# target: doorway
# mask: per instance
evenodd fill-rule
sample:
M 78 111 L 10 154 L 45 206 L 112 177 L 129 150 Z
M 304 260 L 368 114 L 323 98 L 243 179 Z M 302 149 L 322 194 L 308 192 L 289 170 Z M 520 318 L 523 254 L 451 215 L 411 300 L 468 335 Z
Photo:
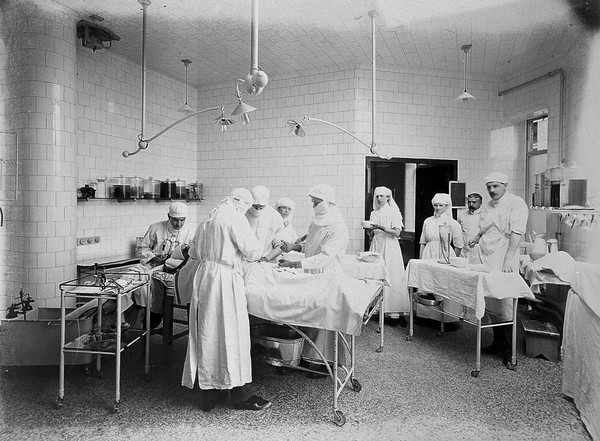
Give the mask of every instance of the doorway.
M 448 193 L 450 181 L 457 180 L 458 160 L 417 159 L 413 158 L 395 158 L 388 160 L 372 157 L 366 157 L 366 166 L 365 219 L 368 219 L 373 208 L 373 192 L 376 187 L 383 186 L 390 188 L 393 196 L 403 216 L 405 229 L 401 234 L 399 239 L 405 264 L 412 258 L 418 258 L 419 252 L 419 240 L 424 220 L 433 214 L 431 200 L 436 193 Z M 364 249 L 369 250 L 370 240 L 365 231 L 364 240 Z

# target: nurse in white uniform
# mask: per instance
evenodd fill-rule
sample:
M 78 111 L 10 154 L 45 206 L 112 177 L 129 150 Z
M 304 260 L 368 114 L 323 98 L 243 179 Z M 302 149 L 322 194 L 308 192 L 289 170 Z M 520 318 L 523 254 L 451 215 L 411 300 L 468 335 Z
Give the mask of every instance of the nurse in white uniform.
M 463 247 L 463 235 L 460 225 L 452 216 L 452 207 L 450 195 L 445 193 L 437 193 L 432 200 L 432 205 L 434 209 L 434 215 L 425 219 L 420 240 L 420 259 L 438 259 L 442 258 L 440 235 L 440 226 L 447 226 L 451 233 L 451 241 L 454 251 L 454 257 L 459 256 Z M 442 314 L 417 304 L 417 317 L 428 318 L 439 321 L 442 319 Z M 458 303 L 448 300 L 444 300 L 444 310 L 456 314 L 465 314 L 464 309 Z M 445 316 L 443 321 L 448 322 L 459 320 L 450 316 Z M 436 297 L 439 301 L 442 297 Z
M 367 229 L 371 238 L 370 251 L 381 253 L 384 260 L 391 286 L 384 286 L 384 313 L 391 318 L 400 319 L 400 324 L 406 326 L 404 315 L 410 311 L 409 299 L 403 257 L 398 239 L 403 228 L 403 218 L 398 207 L 393 198 L 391 190 L 386 187 L 378 187 L 374 189 L 373 210 L 370 216 L 372 226 Z
M 309 273 L 322 273 L 342 270 L 341 261 L 349 242 L 349 236 L 347 227 L 335 203 L 336 199 L 334 190 L 330 186 L 323 184 L 318 184 L 308 192 L 313 204 L 314 215 L 304 244 L 294 244 L 287 242 L 283 242 L 282 248 L 284 252 L 296 251 L 305 253 L 305 258 L 298 261 L 281 260 L 279 265 L 283 267 L 300 268 Z M 333 361 L 334 357 L 333 345 L 336 332 L 308 328 L 305 332 L 323 353 L 329 362 Z M 304 345 L 303 358 L 308 361 L 317 363 L 322 362 L 318 355 L 310 345 Z M 340 343 L 338 352 L 339 356 L 338 360 L 340 364 L 345 364 L 345 350 Z

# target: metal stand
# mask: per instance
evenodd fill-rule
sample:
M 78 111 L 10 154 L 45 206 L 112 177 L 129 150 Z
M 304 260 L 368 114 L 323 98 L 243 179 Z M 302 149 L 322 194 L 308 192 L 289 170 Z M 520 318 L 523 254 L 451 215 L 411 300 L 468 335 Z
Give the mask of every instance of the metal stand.
M 421 304 L 424 307 L 434 309 L 442 314 L 441 326 L 439 335 L 443 335 L 444 329 L 444 323 L 443 318 L 445 314 L 459 319 L 463 322 L 475 326 L 477 330 L 476 340 L 475 369 L 471 371 L 471 376 L 478 377 L 481 370 L 481 329 L 505 326 L 512 326 L 512 346 L 511 361 L 505 364 L 508 370 L 515 370 L 517 364 L 516 353 L 517 317 L 517 310 L 518 298 L 513 298 L 513 305 L 512 320 L 508 321 L 500 319 L 487 324 L 482 324 L 481 319 L 477 319 L 476 322 L 465 319 L 455 314 L 443 310 L 443 300 L 439 308 Z M 410 290 L 411 299 L 410 304 L 409 331 L 405 341 L 411 341 L 414 333 L 414 319 L 413 315 L 414 307 L 418 297 L 417 288 L 412 287 Z
M 121 322 L 122 304 L 123 296 L 148 284 L 149 278 L 148 274 L 130 273 L 106 273 L 89 275 L 61 283 L 58 287 L 61 291 L 61 337 L 59 375 L 59 389 L 56 404 L 58 408 L 62 407 L 65 389 L 64 373 L 65 369 L 65 353 L 86 353 L 96 355 L 96 363 L 95 370 L 87 369 L 86 373 L 94 374 L 97 378 L 102 378 L 101 363 L 101 355 L 107 355 L 115 356 L 115 377 L 116 381 L 114 405 L 113 409 L 115 413 L 119 411 L 121 396 L 120 384 L 121 364 L 121 352 L 145 336 L 145 375 L 148 380 L 150 368 L 149 359 L 150 337 L 150 308 L 146 307 L 145 329 L 128 329 L 123 333 Z M 66 333 L 65 304 L 65 297 L 97 299 L 98 303 L 97 325 L 90 333 L 79 337 L 71 342 L 65 342 Z M 116 302 L 116 312 L 117 322 L 114 337 L 104 340 L 104 336 L 109 333 L 102 329 L 103 306 L 103 300 L 112 300 Z M 150 298 L 146 303 L 150 305 Z

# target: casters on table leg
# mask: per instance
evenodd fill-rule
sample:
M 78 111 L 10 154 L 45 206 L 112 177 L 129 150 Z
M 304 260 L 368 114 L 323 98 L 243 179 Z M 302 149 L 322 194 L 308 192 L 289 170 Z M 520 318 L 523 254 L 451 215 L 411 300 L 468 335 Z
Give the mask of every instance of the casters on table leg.
M 414 338 L 410 335 L 406 335 L 405 340 L 408 341 L 412 341 L 412 338 Z
M 354 378 L 352 378 L 351 382 L 353 390 L 357 392 L 359 392 L 362 390 L 362 386 L 358 380 Z
M 346 421 L 346 419 L 342 411 L 337 410 L 335 411 L 334 412 L 334 421 L 336 425 L 340 426 L 340 427 L 344 425 Z
M 376 333 L 381 333 L 381 329 L 379 326 L 376 331 Z
M 381 346 L 374 351 L 377 353 L 381 353 L 383 350 L 383 346 Z
M 116 402 L 115 400 L 113 411 L 114 409 L 114 413 L 118 413 L 119 411 L 120 403 L 121 402 L 117 400 Z
M 517 362 L 513 363 L 509 361 L 509 362 L 506 363 L 506 368 L 513 371 L 515 370 L 518 363 Z
M 438 331 L 437 335 L 438 337 L 442 337 L 444 334 L 444 332 L 440 331 Z
M 62 407 L 64 398 L 59 396 L 59 398 L 58 396 L 55 403 L 56 405 L 56 407 L 60 409 Z
M 150 374 L 148 373 L 146 374 L 145 375 L 145 379 L 148 383 L 151 379 Z
M 480 372 L 479 370 L 472 370 L 471 372 L 471 376 L 474 377 L 478 377 Z
M 97 370 L 95 373 L 96 378 L 101 379 L 103 378 L 103 374 L 101 370 Z

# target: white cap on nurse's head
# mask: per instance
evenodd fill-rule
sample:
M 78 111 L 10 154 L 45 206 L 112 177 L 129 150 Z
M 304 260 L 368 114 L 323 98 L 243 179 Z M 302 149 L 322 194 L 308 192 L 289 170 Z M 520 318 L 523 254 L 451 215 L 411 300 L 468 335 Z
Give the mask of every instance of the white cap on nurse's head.
M 504 174 L 499 172 L 493 172 L 484 178 L 484 184 L 487 184 L 491 182 L 498 182 L 506 185 L 508 183 L 508 179 L 507 175 Z
M 185 218 L 187 217 L 188 207 L 185 203 L 181 202 L 173 202 L 169 207 L 169 213 L 168 211 L 169 216 L 176 218 Z

